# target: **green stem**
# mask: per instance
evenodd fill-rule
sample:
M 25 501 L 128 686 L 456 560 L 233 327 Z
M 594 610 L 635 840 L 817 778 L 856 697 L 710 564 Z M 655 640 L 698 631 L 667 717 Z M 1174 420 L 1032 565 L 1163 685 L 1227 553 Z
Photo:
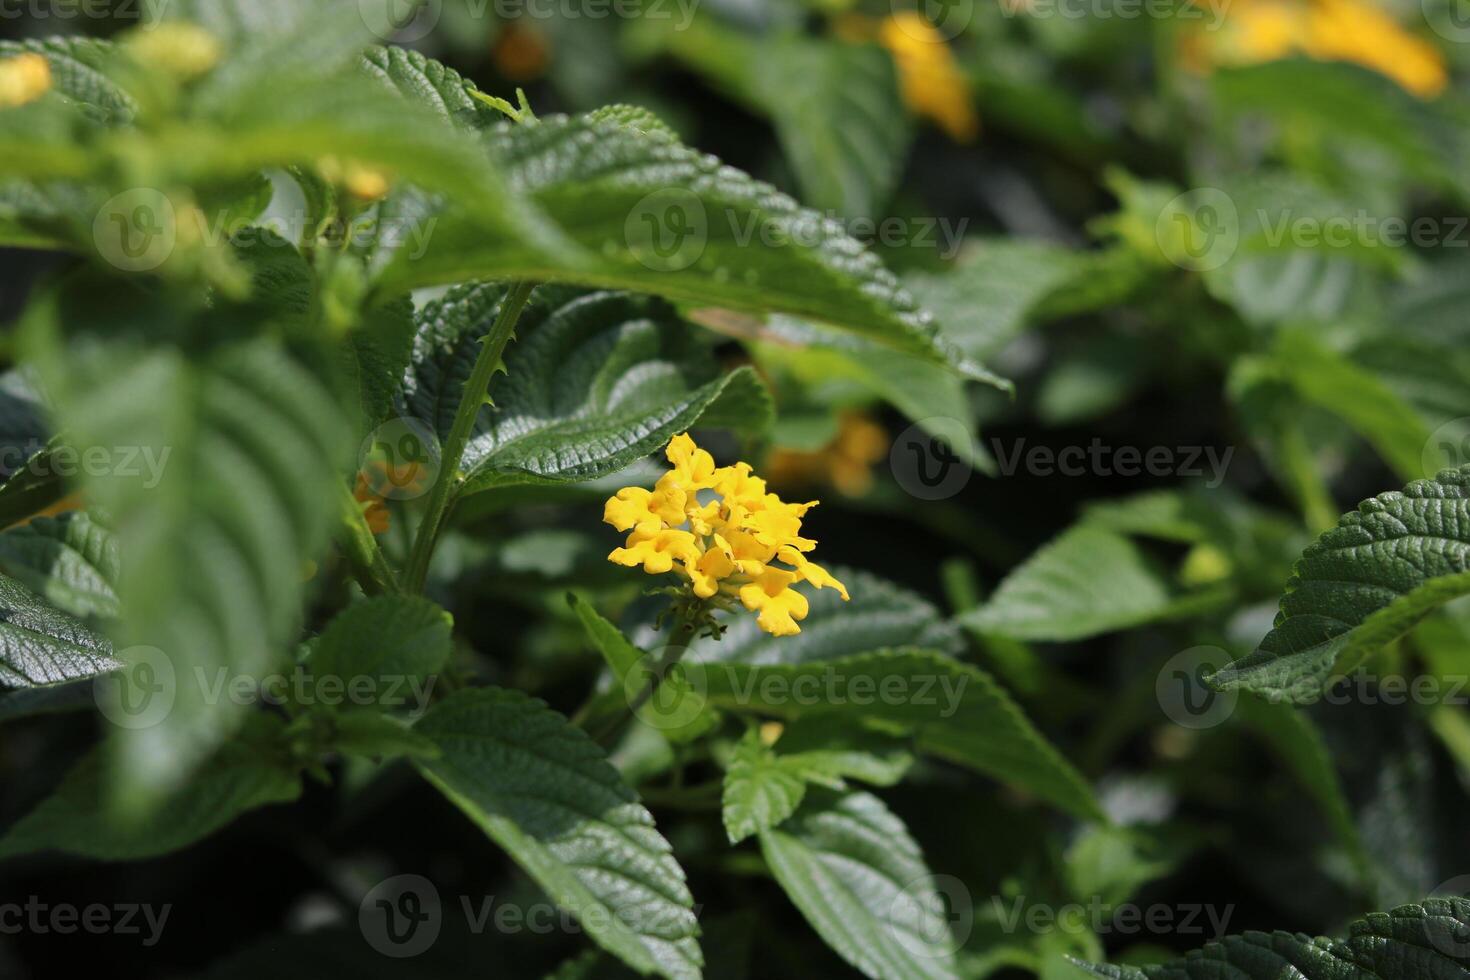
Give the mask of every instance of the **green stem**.
M 679 609 L 675 616 L 675 625 L 670 634 L 669 640 L 652 669 L 650 679 L 640 692 L 628 702 L 628 709 L 613 716 L 591 735 L 595 741 L 604 742 L 613 735 L 653 697 L 662 681 L 679 661 L 695 638 L 706 611 L 704 602 L 691 602 Z
M 503 353 L 534 287 L 532 283 L 523 282 L 512 285 L 502 301 L 498 315 L 486 338 L 467 382 L 450 432 L 443 447 L 439 472 L 431 491 L 426 512 L 413 547 L 405 577 L 405 587 L 412 593 L 422 592 L 427 576 L 428 568 L 454 485 L 459 481 L 459 469 L 465 449 L 495 370 L 500 365 Z

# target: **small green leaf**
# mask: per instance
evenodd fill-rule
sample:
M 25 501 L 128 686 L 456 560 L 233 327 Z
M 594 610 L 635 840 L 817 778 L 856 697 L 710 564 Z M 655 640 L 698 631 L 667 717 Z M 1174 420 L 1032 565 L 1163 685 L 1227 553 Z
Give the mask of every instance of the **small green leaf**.
M 865 975 L 882 980 L 934 980 L 958 977 L 946 908 L 919 848 L 901 821 L 875 797 L 865 793 L 838 794 L 815 789 L 797 814 L 780 827 L 760 833 L 761 849 L 774 876 L 812 927 L 832 949 Z
M 700 977 L 702 961 L 692 900 L 679 867 L 650 816 L 592 740 L 542 703 L 518 692 L 491 688 L 463 691 L 443 701 L 421 719 L 414 730 L 438 744 L 441 758 L 416 763 L 423 774 L 515 859 L 555 902 L 576 915 L 593 940 L 641 973 L 657 973 L 672 980 Z

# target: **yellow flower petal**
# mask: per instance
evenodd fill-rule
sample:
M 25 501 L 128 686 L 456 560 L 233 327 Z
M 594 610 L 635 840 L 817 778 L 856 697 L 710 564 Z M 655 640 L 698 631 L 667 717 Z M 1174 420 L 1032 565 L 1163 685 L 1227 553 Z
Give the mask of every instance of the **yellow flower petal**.
M 801 631 L 796 621 L 806 617 L 808 610 L 808 602 L 802 594 L 789 587 L 796 579 L 795 574 L 777 569 L 767 569 L 756 581 L 740 588 L 739 597 L 747 609 L 758 612 L 757 622 L 762 629 L 776 636 L 793 635 Z

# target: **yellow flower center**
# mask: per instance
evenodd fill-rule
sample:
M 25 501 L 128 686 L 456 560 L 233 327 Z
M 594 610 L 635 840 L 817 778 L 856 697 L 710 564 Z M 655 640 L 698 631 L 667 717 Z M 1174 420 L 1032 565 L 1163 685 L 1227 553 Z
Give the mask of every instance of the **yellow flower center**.
M 686 433 L 672 439 L 665 453 L 674 468 L 659 479 L 652 490 L 627 486 L 606 502 L 603 521 L 628 534 L 626 545 L 611 552 L 608 560 L 630 567 L 642 566 L 650 575 L 676 571 L 688 579 L 695 596 L 707 599 L 720 595 L 736 597 L 747 609 L 758 612 L 758 625 L 775 636 L 800 633 L 798 622 L 808 614 L 807 598 L 792 588 L 797 581 L 836 589 L 845 601 L 849 596 L 844 586 L 824 569 L 806 558 L 817 542 L 800 536 L 802 517 L 818 502 L 787 503 L 771 492 L 746 462 L 718 468 L 709 453 L 699 448 Z

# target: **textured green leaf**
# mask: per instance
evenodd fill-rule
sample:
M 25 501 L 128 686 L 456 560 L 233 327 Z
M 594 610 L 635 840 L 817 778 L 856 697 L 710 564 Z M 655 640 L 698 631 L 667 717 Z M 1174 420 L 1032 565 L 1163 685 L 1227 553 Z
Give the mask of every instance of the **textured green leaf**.
M 794 813 L 806 794 L 806 781 L 802 775 L 763 744 L 758 731 L 752 728 L 736 745 L 727 764 L 722 793 L 722 818 L 730 843 L 737 843 L 759 832 L 778 825 Z
M 1219 601 L 1223 597 L 1214 593 L 1180 595 L 1173 591 L 1161 573 L 1153 569 L 1136 545 L 1114 532 L 1083 524 L 1064 532 L 1009 574 L 986 604 L 961 616 L 958 621 L 975 630 L 1028 640 L 1068 641 L 1194 613 Z
M 863 974 L 881 980 L 907 980 L 911 978 L 952 978 L 957 976 L 947 912 L 919 848 L 904 826 L 877 798 L 865 793 L 836 794 L 826 791 L 813 791 L 798 814 L 780 827 L 762 832 L 759 839 L 766 862 L 792 901 L 827 944 Z
M 241 706 L 207 692 L 222 677 L 258 676 L 285 652 L 299 625 L 306 563 L 319 558 L 340 499 L 338 466 L 344 463 L 351 439 L 341 410 L 325 385 L 269 339 L 229 343 L 187 359 L 177 348 L 140 349 L 128 343 L 84 335 L 71 338 L 64 359 L 57 357 L 54 338 L 42 341 L 44 372 L 69 441 L 83 456 L 94 447 L 119 464 L 85 477 L 89 500 L 109 515 L 123 562 L 117 590 L 122 614 L 112 633 L 120 648 L 141 645 L 160 649 L 173 668 L 172 708 L 156 727 L 118 733 L 118 745 L 135 803 L 172 787 L 240 722 Z M 59 311 L 43 306 L 33 324 L 39 339 L 50 329 L 43 317 L 54 313 L 77 329 L 105 312 L 90 308 L 86 290 L 74 290 Z M 125 320 L 128 304 L 110 292 L 109 314 Z M 135 465 L 123 467 L 117 446 L 136 449 Z
M 1366 500 L 1304 551 L 1288 582 L 1274 626 L 1255 651 L 1206 679 L 1220 690 L 1248 690 L 1277 700 L 1315 701 L 1334 670 L 1349 671 L 1367 655 L 1410 630 L 1429 610 L 1470 591 L 1470 467 L 1442 471 L 1435 479 L 1414 481 L 1404 488 Z
M 505 119 L 501 113 L 469 94 L 478 88 L 451 68 L 414 50 L 396 47 L 372 47 L 364 57 L 368 74 L 379 79 L 413 102 L 434 107 L 444 117 L 462 129 L 478 129 Z
M 391 291 L 478 278 L 553 279 L 654 293 L 674 299 L 756 312 L 779 311 L 843 326 L 889 346 L 939 360 L 954 360 L 932 320 L 875 257 L 834 223 L 740 172 L 677 142 L 663 131 L 639 132 L 608 119 L 550 117 L 528 125 L 502 124 L 485 131 L 484 138 L 508 171 L 515 190 L 526 195 L 593 257 L 589 263 L 569 264 L 569 255 L 553 254 L 538 260 L 527 255 L 524 246 L 493 233 L 456 211 L 444 212 L 426 251 L 415 261 L 400 251 L 383 271 L 379 287 Z
M 55 793 L 19 821 L 0 840 L 0 858 L 53 849 L 102 860 L 134 861 L 178 850 L 214 832 L 244 812 L 269 804 L 293 801 L 301 792 L 300 779 L 284 760 L 271 757 L 264 746 L 278 735 L 285 722 L 276 717 L 259 713 L 238 739 L 225 746 L 171 795 L 164 806 L 142 821 L 120 820 L 109 807 L 105 752 L 99 749 L 88 754 L 66 776 Z
M 514 858 L 554 901 L 580 918 L 591 939 L 642 973 L 657 973 L 672 980 L 699 977 L 702 962 L 692 898 L 666 841 L 654 828 L 652 819 L 593 741 L 539 701 L 510 690 L 482 689 L 461 692 L 440 703 L 419 721 L 415 730 L 440 746 L 441 758 L 417 763 L 422 773 Z
M 84 513 L 75 512 L 52 518 L 38 518 L 23 526 L 13 527 L 0 534 L 0 571 L 14 578 L 58 608 L 76 616 L 110 617 L 117 615 L 117 596 L 115 590 L 119 572 L 119 556 L 114 534 Z
M 864 729 L 842 716 L 817 717 L 791 723 L 781 732 L 774 748 L 766 745 L 759 730 L 752 728 L 735 746 L 728 761 L 723 785 L 722 818 L 731 843 L 736 843 L 760 831 L 777 826 L 798 809 L 810 783 L 838 790 L 846 788 L 846 777 L 887 785 L 897 782 L 911 760 L 902 738 Z
M 507 374 L 496 376 L 464 455 L 465 493 L 508 484 L 581 482 L 614 472 L 657 450 L 674 435 L 696 425 L 708 413 L 746 432 L 760 432 L 769 424 L 772 407 L 762 385 L 748 369 L 721 375 L 708 346 L 662 301 L 610 292 L 584 292 L 563 287 L 540 287 L 517 325 L 518 339 L 506 354 Z M 477 283 L 456 288 L 421 311 L 413 359 L 403 390 L 407 411 L 429 424 L 442 437 L 447 435 L 472 366 L 504 294 L 503 287 Z
M 1085 820 L 1103 820 L 1099 807 L 1082 776 L 1039 734 L 1009 696 L 988 674 L 936 652 L 902 647 L 823 660 L 816 659 L 784 664 L 740 662 L 686 662 L 692 691 L 716 707 L 792 719 L 842 715 L 856 725 L 874 723 L 911 735 L 917 749 L 1021 788 Z
M 350 356 L 346 358 L 346 372 L 353 381 L 358 392 L 364 430 L 370 430 L 385 421 L 393 414 L 395 397 L 411 360 L 415 327 L 411 303 L 407 299 L 389 303 L 367 312 L 361 325 L 349 336 Z
M 343 702 L 343 708 L 411 706 L 420 708 L 435 675 L 444 667 L 452 651 L 452 617 L 429 599 L 407 596 L 377 596 L 355 604 L 336 616 L 317 639 L 306 667 L 319 689 L 323 682 L 350 693 L 355 686 L 370 695 L 366 702 L 353 695 Z
M 0 686 L 26 688 L 94 677 L 116 668 L 117 664 L 107 641 L 70 616 L 48 605 L 16 581 L 0 575 Z
M 1287 975 L 1308 980 L 1462 980 L 1470 966 L 1470 903 L 1461 898 L 1430 899 L 1420 904 L 1406 905 L 1353 922 L 1347 939 L 1337 940 L 1283 932 L 1250 932 L 1224 938 L 1171 963 L 1141 967 L 1082 964 L 1095 975 L 1110 980 L 1214 980 L 1227 976 L 1250 980 L 1273 980 Z

